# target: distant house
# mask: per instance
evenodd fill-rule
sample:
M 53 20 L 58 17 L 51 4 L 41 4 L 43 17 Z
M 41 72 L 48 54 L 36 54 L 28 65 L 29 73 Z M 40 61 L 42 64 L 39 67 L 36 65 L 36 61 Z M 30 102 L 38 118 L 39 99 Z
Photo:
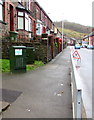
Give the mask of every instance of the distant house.
M 89 45 L 93 45 L 94 47 L 94 32 L 91 32 L 89 35 Z
M 70 45 L 73 46 L 75 45 L 77 40 L 75 38 L 71 38 L 69 39 L 70 41 Z
M 82 45 L 88 45 L 89 43 L 89 36 L 87 34 L 86 37 L 85 35 L 83 39 L 82 37 Z
M 85 36 L 82 40 L 82 44 L 85 44 L 94 45 L 94 32 L 93 30 L 90 34 Z

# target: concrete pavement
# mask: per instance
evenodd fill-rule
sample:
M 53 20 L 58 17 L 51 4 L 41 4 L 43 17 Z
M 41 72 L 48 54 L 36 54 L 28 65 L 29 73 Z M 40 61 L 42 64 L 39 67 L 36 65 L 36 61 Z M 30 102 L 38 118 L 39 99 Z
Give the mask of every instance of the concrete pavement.
M 3 74 L 2 79 L 2 86 L 5 92 L 3 92 L 3 98 L 5 102 L 9 102 L 11 104 L 9 108 L 4 112 L 3 111 L 2 117 L 5 118 L 72 118 L 72 104 L 71 89 L 70 85 L 71 81 L 70 70 L 70 48 L 66 48 L 63 52 L 64 53 L 61 53 L 54 59 L 49 63 L 42 67 L 41 67 L 34 71 L 30 71 L 26 73 L 22 74 Z

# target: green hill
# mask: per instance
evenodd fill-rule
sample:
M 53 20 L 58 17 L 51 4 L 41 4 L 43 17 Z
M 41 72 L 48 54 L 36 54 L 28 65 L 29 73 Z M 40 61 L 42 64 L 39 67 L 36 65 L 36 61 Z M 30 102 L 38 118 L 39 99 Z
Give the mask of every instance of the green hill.
M 78 32 L 68 29 L 64 29 L 63 32 L 63 34 L 67 36 L 67 37 L 79 39 L 83 38 L 86 34 L 87 36 L 87 33 L 82 33 Z M 62 28 L 58 27 L 58 28 L 62 33 Z
M 92 27 L 88 26 L 81 25 L 77 23 L 70 22 L 66 21 L 64 21 L 64 27 L 65 29 L 69 29 L 80 33 L 90 33 L 92 31 Z M 57 26 L 55 27 L 61 27 L 62 26 L 62 22 L 61 21 L 57 21 L 53 23 Z
M 66 21 L 64 21 L 64 31 L 63 29 L 64 35 L 66 35 L 68 37 L 72 37 L 77 39 L 81 39 L 82 38 L 86 35 L 90 33 L 92 31 L 92 27 L 81 25 L 77 23 L 70 22 Z M 62 22 L 61 21 L 58 21 L 54 22 L 54 23 L 58 29 L 62 32 L 62 27 L 61 29 L 62 25 Z

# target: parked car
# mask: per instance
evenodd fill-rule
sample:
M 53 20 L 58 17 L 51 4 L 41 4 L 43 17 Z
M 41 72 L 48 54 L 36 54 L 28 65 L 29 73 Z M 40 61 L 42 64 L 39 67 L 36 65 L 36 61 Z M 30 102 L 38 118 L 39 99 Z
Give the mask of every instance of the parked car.
M 82 47 L 78 44 L 76 44 L 75 47 L 75 49 L 80 49 Z
M 93 45 L 89 45 L 88 44 L 87 49 L 94 49 L 94 46 Z
M 87 44 L 82 44 L 82 48 L 87 48 Z

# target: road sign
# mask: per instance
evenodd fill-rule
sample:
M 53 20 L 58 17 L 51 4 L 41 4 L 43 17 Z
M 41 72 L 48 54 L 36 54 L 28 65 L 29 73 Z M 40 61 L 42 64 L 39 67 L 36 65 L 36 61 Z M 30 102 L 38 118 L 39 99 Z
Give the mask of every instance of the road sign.
M 72 55 L 74 59 L 81 59 L 81 58 L 77 50 L 75 51 L 74 52 Z

